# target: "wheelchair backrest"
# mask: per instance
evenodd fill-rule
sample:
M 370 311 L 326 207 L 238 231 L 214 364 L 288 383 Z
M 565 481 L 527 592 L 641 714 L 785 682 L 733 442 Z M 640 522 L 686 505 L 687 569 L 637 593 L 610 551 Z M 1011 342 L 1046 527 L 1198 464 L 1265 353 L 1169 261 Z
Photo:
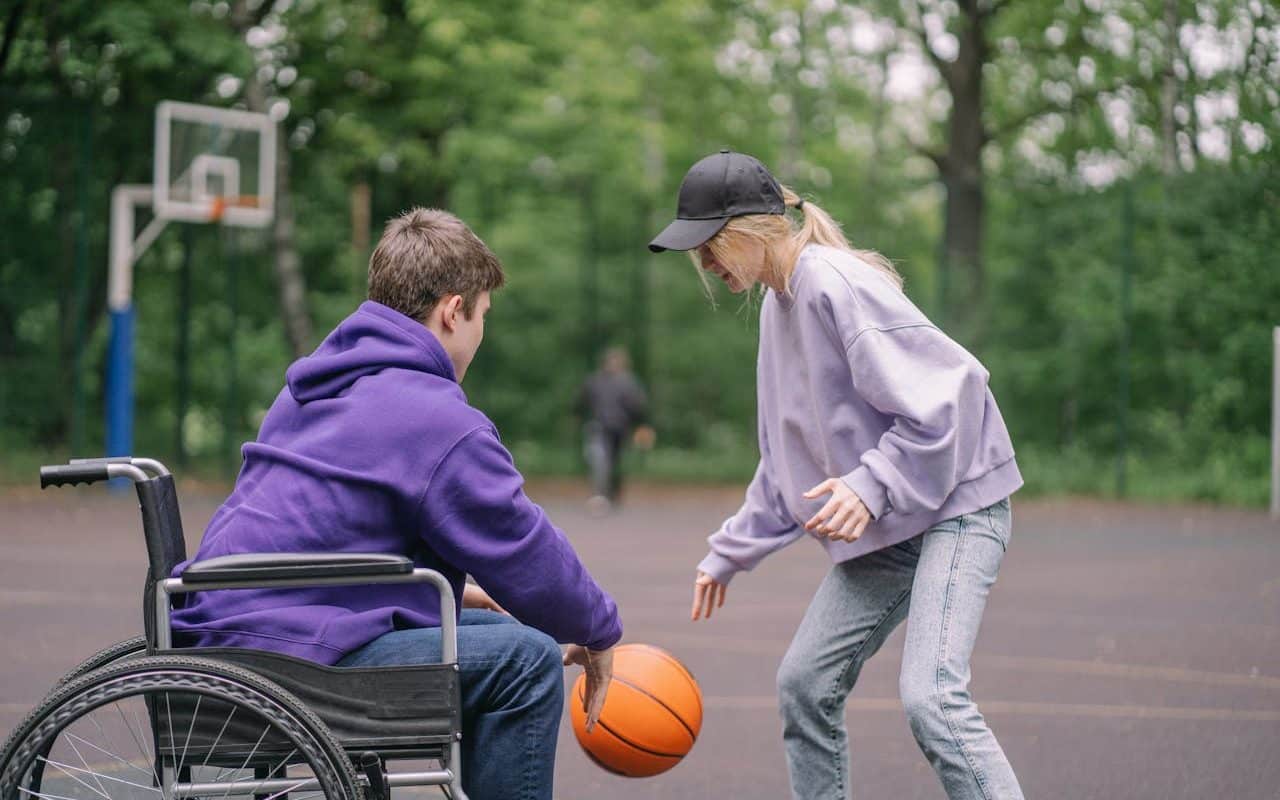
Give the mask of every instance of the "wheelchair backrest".
M 136 488 L 140 503 L 143 521 L 144 535 L 151 573 L 155 576 L 168 576 L 176 565 L 186 559 L 186 546 L 174 481 L 172 475 L 163 475 L 144 482 L 137 483 Z
M 148 569 L 143 595 L 143 609 L 144 627 L 149 650 L 155 650 L 154 627 L 154 616 L 155 581 L 170 575 L 175 567 L 187 558 L 187 553 L 173 476 L 168 474 L 135 483 L 142 514 L 144 536 L 148 558 Z

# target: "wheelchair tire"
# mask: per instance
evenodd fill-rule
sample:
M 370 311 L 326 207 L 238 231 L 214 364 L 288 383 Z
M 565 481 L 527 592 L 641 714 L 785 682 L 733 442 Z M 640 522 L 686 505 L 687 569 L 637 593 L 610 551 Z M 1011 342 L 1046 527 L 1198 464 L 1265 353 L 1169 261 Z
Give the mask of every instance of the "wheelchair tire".
M 13 730 L 0 750 L 0 800 L 124 800 L 159 791 L 155 788 L 170 774 L 183 781 L 218 783 L 217 796 L 305 798 L 319 794 L 327 800 L 363 800 L 363 790 L 349 759 L 327 726 L 292 694 L 257 674 L 217 660 L 178 656 L 143 656 L 107 664 L 58 686 Z M 277 773 L 305 764 L 312 787 L 293 786 L 279 792 L 221 789 L 220 780 L 252 781 L 236 772 Z M 47 783 L 59 774 L 66 786 L 41 792 L 41 780 Z M 200 709 L 205 702 L 209 719 L 200 719 Z M 118 745 L 107 741 L 111 731 L 116 733 Z M 212 781 L 204 773 L 214 771 L 218 773 Z M 161 797 L 171 797 L 166 785 Z
M 145 637 L 140 635 L 113 644 L 88 657 L 58 680 L 55 688 L 89 672 L 120 660 L 145 655 L 147 645 Z
M 89 672 L 120 660 L 142 656 L 146 654 L 147 643 L 144 636 L 136 636 L 108 646 L 91 655 L 66 673 L 55 683 L 54 690 L 74 679 Z M 43 775 L 43 759 L 47 760 L 48 752 L 42 752 L 38 757 L 29 774 L 25 785 L 27 790 L 36 795 L 40 793 Z

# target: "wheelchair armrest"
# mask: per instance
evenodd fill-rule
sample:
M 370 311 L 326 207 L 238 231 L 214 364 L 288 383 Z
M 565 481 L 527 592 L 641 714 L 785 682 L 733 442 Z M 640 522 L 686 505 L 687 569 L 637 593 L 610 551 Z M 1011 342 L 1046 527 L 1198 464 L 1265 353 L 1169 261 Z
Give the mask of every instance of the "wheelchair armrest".
M 186 585 L 231 581 L 378 576 L 409 574 L 413 572 L 414 564 L 408 557 L 388 554 L 327 553 L 263 553 L 228 555 L 191 563 L 179 576 Z

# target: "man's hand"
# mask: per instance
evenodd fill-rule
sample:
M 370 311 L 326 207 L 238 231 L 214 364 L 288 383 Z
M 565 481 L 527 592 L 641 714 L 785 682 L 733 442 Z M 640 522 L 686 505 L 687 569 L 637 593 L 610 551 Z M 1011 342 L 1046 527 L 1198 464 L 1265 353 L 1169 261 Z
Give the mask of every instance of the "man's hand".
M 462 599 L 462 607 L 483 609 L 495 611 L 504 614 L 508 613 L 479 586 L 468 582 L 464 587 Z
M 650 426 L 644 425 L 635 429 L 632 439 L 635 446 L 641 450 L 651 450 L 655 444 L 656 438 L 656 431 Z
M 852 542 L 860 537 L 872 518 L 870 512 L 858 496 L 843 480 L 833 478 L 826 480 L 804 493 L 804 499 L 813 499 L 829 493 L 831 497 L 826 503 L 805 525 L 806 530 L 813 531 L 834 541 Z
M 585 729 L 588 733 L 592 730 L 601 713 L 612 677 L 614 649 L 593 650 L 572 643 L 566 649 L 563 660 L 564 665 L 578 664 L 584 666 L 586 681 L 583 709 L 586 716 Z
M 695 581 L 691 620 L 697 621 L 705 610 L 705 618 L 710 619 L 713 608 L 718 608 L 723 606 L 727 589 L 726 585 L 719 582 L 706 573 L 699 571 Z

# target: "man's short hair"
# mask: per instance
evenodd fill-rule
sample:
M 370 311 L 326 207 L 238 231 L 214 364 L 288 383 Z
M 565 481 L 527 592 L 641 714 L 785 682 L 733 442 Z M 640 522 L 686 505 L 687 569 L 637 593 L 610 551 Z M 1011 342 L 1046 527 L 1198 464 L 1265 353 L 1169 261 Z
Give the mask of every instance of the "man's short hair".
M 369 262 L 368 297 L 416 320 L 425 321 L 429 313 L 442 298 L 456 294 L 462 296 L 464 314 L 469 320 L 481 293 L 494 290 L 504 285 L 505 277 L 501 263 L 485 244 L 457 216 L 441 210 L 415 207 L 388 222 Z

